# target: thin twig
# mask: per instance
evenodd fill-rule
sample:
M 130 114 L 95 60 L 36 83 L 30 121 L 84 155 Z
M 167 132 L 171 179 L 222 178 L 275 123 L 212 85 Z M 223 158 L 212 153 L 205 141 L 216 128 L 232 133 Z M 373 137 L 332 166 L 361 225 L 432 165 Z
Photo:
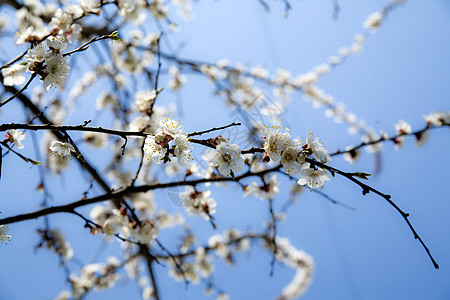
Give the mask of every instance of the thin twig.
M 26 55 L 28 51 L 28 48 L 26 51 L 21 54 L 20 53 L 17 57 L 6 63 L 2 66 L 1 65 L 0 70 L 2 70 L 4 68 L 8 67 L 18 61 Z
M 202 131 L 194 132 L 188 134 L 188 137 L 201 135 L 204 134 L 228 128 L 234 126 L 239 126 L 242 124 L 240 123 L 232 123 L 227 125 L 219 127 L 215 127 L 207 130 Z
M 6 100 L 4 102 L 0 103 L 0 107 L 4 106 L 24 91 L 29 85 L 32 81 L 37 75 L 37 73 L 32 73 L 32 74 L 26 84 L 18 91 Z
M 421 244 L 427 253 L 435 268 L 439 270 L 439 266 L 431 254 L 429 249 L 414 228 L 408 218 L 410 214 L 405 212 L 401 209 L 391 200 L 391 196 L 383 193 L 374 188 L 363 183 L 355 178 L 354 177 L 355 173 L 349 173 L 342 171 L 309 158 L 305 158 L 306 161 L 311 164 L 327 170 L 332 174 L 336 173 L 347 178 L 361 187 L 363 195 L 367 194 L 371 191 L 385 199 L 403 218 L 409 227 L 412 232 L 415 239 L 418 239 Z
M 84 51 L 88 49 L 88 45 L 94 42 L 106 39 L 111 39 L 115 37 L 114 34 L 110 34 L 108 35 L 104 35 L 100 37 L 97 37 L 93 38 L 84 44 L 77 48 L 69 52 L 62 54 L 63 57 L 72 55 L 73 53 Z

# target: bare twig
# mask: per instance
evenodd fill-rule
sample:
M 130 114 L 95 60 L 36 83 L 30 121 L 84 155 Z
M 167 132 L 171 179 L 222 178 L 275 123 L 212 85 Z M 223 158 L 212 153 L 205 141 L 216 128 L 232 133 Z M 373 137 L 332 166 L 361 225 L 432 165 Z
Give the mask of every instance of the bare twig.
M 32 73 L 32 74 L 26 84 L 19 90 L 6 100 L 4 102 L 0 103 L 0 107 L 4 106 L 24 91 L 29 85 L 32 81 L 37 75 L 37 73 Z
M 21 54 L 20 53 L 17 57 L 6 63 L 2 66 L 1 65 L 0 70 L 3 70 L 1 69 L 6 68 L 18 61 L 26 55 L 28 51 L 28 48 L 26 51 Z

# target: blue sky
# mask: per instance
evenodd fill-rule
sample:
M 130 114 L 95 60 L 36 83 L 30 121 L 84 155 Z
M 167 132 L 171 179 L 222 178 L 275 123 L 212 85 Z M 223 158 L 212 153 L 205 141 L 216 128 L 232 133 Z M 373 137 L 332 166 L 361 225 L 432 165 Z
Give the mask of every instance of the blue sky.
M 289 236 L 293 245 L 313 256 L 316 267 L 314 279 L 303 299 L 450 299 L 450 220 L 450 204 L 448 184 L 449 148 L 448 127 L 432 130 L 429 142 L 420 148 L 415 147 L 413 138 L 406 138 L 404 147 L 397 152 L 389 142 L 383 146 L 381 171 L 367 183 L 392 196 L 392 200 L 411 215 L 410 219 L 440 265 L 440 270 L 434 269 L 426 254 L 401 217 L 385 200 L 372 194 L 363 197 L 359 188 L 347 180 L 338 177 L 327 183 L 322 191 L 335 199 L 354 207 L 354 211 L 330 203 L 315 193 L 305 191 L 288 212 L 286 221 L 279 224 L 279 236 Z M 318 85 L 373 127 L 394 135 L 394 123 L 403 118 L 418 130 L 425 125 L 422 115 L 437 111 L 449 111 L 450 49 L 450 4 L 446 1 L 410 0 L 393 11 L 378 32 L 368 38 L 361 53 L 351 57 L 343 64 L 324 77 Z M 281 1 L 268 1 L 272 11 L 265 13 L 257 1 L 200 1 L 193 6 L 197 18 L 191 23 L 181 22 L 181 32 L 168 36 L 171 45 L 186 44 L 179 55 L 184 58 L 213 62 L 223 58 L 251 66 L 260 64 L 272 73 L 278 68 L 288 69 L 295 75 L 307 72 L 314 66 L 324 62 L 341 47 L 350 45 L 355 34 L 362 31 L 362 24 L 367 15 L 383 7 L 387 1 L 339 1 L 341 10 L 337 19 L 333 19 L 332 1 L 291 1 L 292 7 L 288 17 L 284 17 Z M 0 246 L 0 299 L 53 299 L 64 286 L 64 275 L 54 254 L 43 250 L 35 252 L 32 247 L 39 241 L 35 229 L 43 220 L 10 225 L 11 243 Z M 272 299 L 293 278 L 294 271 L 280 264 L 276 264 L 274 277 L 269 277 L 271 256 L 256 245 L 253 251 L 239 255 L 236 266 L 228 266 L 218 259 L 214 279 L 233 299 Z M 168 91 L 161 95 L 161 104 L 181 103 L 182 112 L 179 116 L 188 132 L 223 125 L 239 119 L 236 113 L 227 109 L 222 99 L 213 96 L 213 86 L 197 75 L 189 75 L 188 82 L 179 96 Z M 330 151 L 360 142 L 359 136 L 348 135 L 346 124 L 338 124 L 324 117 L 324 109 L 315 109 L 296 92 L 284 116 L 285 126 L 290 128 L 292 135 L 305 137 L 309 128 L 319 135 Z M 9 155 L 3 162 L 0 186 L 0 210 L 5 217 L 37 209 L 42 196 L 34 191 L 37 181 L 37 170 Z M 267 203 L 255 198 L 243 198 L 240 189 L 230 184 L 227 189 L 213 188 L 213 196 L 218 203 L 216 219 L 219 232 L 231 226 L 260 229 L 267 218 Z M 60 228 L 70 238 L 77 258 L 89 264 L 102 244 L 101 238 L 92 236 L 84 229 L 82 220 L 70 215 L 51 216 L 51 224 Z M 88 186 L 76 164 L 72 161 L 70 171 L 63 173 L 62 178 L 51 178 L 54 205 L 75 201 Z M 157 267 L 162 299 L 202 299 L 203 286 L 190 285 L 187 289 L 167 276 L 167 268 Z M 88 299 L 137 299 L 140 295 L 135 284 L 125 281 L 111 291 L 89 294 Z M 334 158 L 329 164 L 344 170 L 372 173 L 374 169 L 374 156 L 364 151 L 361 159 L 350 165 L 341 158 Z M 84 99 L 83 106 L 89 111 L 71 114 L 71 124 L 80 124 L 96 115 L 90 108 L 101 87 L 97 86 Z M 0 123 L 23 121 L 23 113 L 19 103 L 11 103 L 0 115 Z M 199 233 L 199 241 L 206 242 L 208 235 L 215 233 L 204 220 L 186 216 L 189 223 Z M 157 205 L 170 211 L 184 213 L 184 209 L 173 204 L 166 192 L 157 192 Z M 284 178 L 280 194 L 275 200 L 275 208 L 279 209 L 288 196 L 290 185 Z M 103 260 L 120 249 L 118 242 L 113 242 L 99 255 Z M 160 238 L 171 246 L 178 232 L 167 231 Z M 1 59 L 16 55 L 1 41 Z M 92 152 L 92 160 L 101 165 L 102 153 Z M 28 134 L 25 152 L 32 154 L 31 134 Z M 108 126 L 109 118 L 104 116 L 98 123 Z M 144 82 L 136 82 L 137 86 L 144 88 Z

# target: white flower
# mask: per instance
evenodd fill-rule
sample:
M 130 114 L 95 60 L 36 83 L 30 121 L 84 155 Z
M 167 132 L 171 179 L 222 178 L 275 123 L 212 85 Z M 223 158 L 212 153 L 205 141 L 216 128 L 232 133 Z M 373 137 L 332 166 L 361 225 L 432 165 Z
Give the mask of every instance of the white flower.
M 365 147 L 366 151 L 370 153 L 375 153 L 381 151 L 382 147 L 382 143 L 378 142 L 376 142 L 380 140 L 380 136 L 375 133 L 376 132 L 370 131 L 369 131 L 361 137 L 361 139 L 364 143 L 369 144 L 371 144 L 369 146 Z
M 144 150 L 145 152 L 149 157 L 151 159 L 155 162 L 159 164 L 163 162 L 162 160 L 165 156 L 167 151 L 167 148 L 162 146 L 159 144 L 157 139 L 159 135 L 155 136 L 147 136 Z
M 116 230 L 116 222 L 111 218 L 109 218 L 103 223 L 102 228 L 103 232 L 108 236 L 111 236 L 115 234 Z
M 147 115 L 142 115 L 140 116 L 139 116 L 135 119 L 129 123 L 129 130 L 132 131 L 140 131 L 151 126 L 151 120 L 149 116 Z
M 23 149 L 24 145 L 20 142 L 23 140 L 24 140 L 25 136 L 22 131 L 14 130 L 8 130 L 7 133 L 7 137 L 8 137 L 10 142 L 14 142 L 15 146 L 19 149 Z
M 296 148 L 288 146 L 282 153 L 281 160 L 281 161 L 286 173 L 289 174 L 294 175 L 300 172 L 301 168 L 300 164 L 298 162 L 297 157 L 301 159 L 300 160 L 304 162 L 304 156 L 300 154 L 299 156 L 300 151 Z
M 76 152 L 73 146 L 69 143 L 62 142 L 58 141 L 53 141 L 50 146 L 49 148 L 56 156 L 56 154 L 61 158 L 66 158 L 70 157 L 70 152 Z
M 84 12 L 88 13 L 99 14 L 101 13 L 100 2 L 101 1 L 95 0 L 78 0 L 79 3 Z
M 32 48 L 28 50 L 26 55 L 24 57 L 28 64 L 28 70 L 33 71 L 35 70 L 37 64 L 41 63 L 42 62 L 47 58 L 48 54 L 43 43 L 39 43 L 39 44 Z
M 215 213 L 217 204 L 215 200 L 210 197 L 212 191 L 206 191 L 204 192 L 196 191 L 192 186 L 187 186 L 185 192 L 179 193 L 179 197 L 183 200 L 183 204 L 186 208 L 190 214 L 200 215 L 207 220 L 209 219 L 211 215 Z
M 47 91 L 52 87 L 59 85 L 65 81 L 67 77 L 70 70 L 69 66 L 66 62 L 66 58 L 61 55 L 55 55 L 47 59 L 47 66 L 46 68 L 48 72 L 43 82 L 44 88 Z
M 307 184 L 312 189 L 323 186 L 324 182 L 327 181 L 331 180 L 331 178 L 327 171 L 320 169 L 316 170 L 313 168 L 308 168 L 301 171 L 301 178 L 296 182 L 300 185 L 305 185 Z
M 347 151 L 343 154 L 343 158 L 347 161 L 351 163 L 355 162 L 360 156 L 360 154 L 361 154 L 359 149 L 355 149 L 352 145 L 351 147 L 347 147 L 344 149 Z
M 54 250 L 63 257 L 64 259 L 69 260 L 73 257 L 74 252 L 71 246 L 66 240 L 63 234 L 57 229 L 51 231 L 51 236 L 52 234 L 55 244 L 56 244 Z
M 145 5 L 145 1 L 141 0 L 126 0 L 122 1 L 119 1 L 118 7 L 119 9 L 118 14 L 123 17 L 127 20 L 133 20 L 136 25 L 139 25 L 145 20 L 146 16 L 144 12 L 143 14 L 143 8 Z
M 435 112 L 425 116 L 423 116 L 428 125 L 441 126 L 448 124 L 450 124 L 450 111 L 448 112 Z
M 383 19 L 383 14 L 380 12 L 374 12 L 368 16 L 363 25 L 365 28 L 370 30 L 371 32 L 375 32 L 380 26 Z
M 62 37 L 57 37 L 51 36 L 46 40 L 47 46 L 48 46 L 50 50 L 55 51 L 53 52 L 58 53 L 61 51 L 65 50 L 67 47 L 67 43 L 64 42 L 64 38 Z
M 183 126 L 178 126 L 178 121 L 173 120 L 173 118 L 164 118 L 166 119 L 160 121 L 160 125 L 162 132 L 163 133 L 171 136 L 174 137 L 178 134 L 182 134 L 186 133 L 182 130 L 183 128 Z
M 0 225 L 0 242 L 2 242 L 6 243 L 10 241 L 11 236 L 8 233 L 7 235 L 8 229 L 9 231 L 8 225 Z
M 268 78 L 269 74 L 267 70 L 266 70 L 261 66 L 257 65 L 259 66 L 256 66 L 250 70 L 250 74 L 255 77 L 258 78 L 264 79 Z
M 140 91 L 136 93 L 135 98 L 135 106 L 138 111 L 143 112 L 147 112 L 150 108 L 156 97 L 156 90 L 148 91 L 150 90 L 146 90 L 144 91 Z
M 192 160 L 192 158 L 190 152 L 190 147 L 188 137 L 185 135 L 176 135 L 174 139 L 175 149 L 174 148 L 174 153 L 178 160 L 179 165 L 183 167 L 186 166 L 187 163 Z
M 147 222 L 139 228 L 139 233 L 138 237 L 140 242 L 144 244 L 148 244 L 149 243 L 157 237 L 158 231 L 158 230 L 152 222 Z
M 83 135 L 83 139 L 88 143 L 92 145 L 93 147 L 98 148 L 102 148 L 106 147 L 108 142 L 107 137 L 107 135 L 101 133 L 95 132 L 85 132 Z
M 269 156 L 271 160 L 275 162 L 279 162 L 281 158 L 282 152 L 283 150 L 292 145 L 290 138 L 289 130 L 285 127 L 285 133 L 280 133 L 279 130 L 280 128 L 277 126 L 264 126 L 264 138 L 265 136 L 264 147 L 265 153 Z
M 26 71 L 26 66 L 21 64 L 15 64 L 11 66 L 3 69 L 2 68 L 2 72 L 3 78 L 4 76 L 3 82 L 5 86 L 11 86 L 23 84 L 25 81 L 25 77 L 21 74 Z
M 394 126 L 396 130 L 399 135 L 404 134 L 409 134 L 412 132 L 411 125 L 406 122 L 407 121 L 401 120 L 399 122 L 394 125 Z
M 175 91 L 179 89 L 181 86 L 185 84 L 187 80 L 185 76 L 181 75 L 180 76 L 179 70 L 177 67 L 173 66 L 169 68 L 169 73 L 171 77 L 171 78 L 168 83 L 168 84 L 171 89 Z
M 234 144 L 229 145 L 227 142 L 221 142 L 216 148 L 216 152 L 212 152 L 211 156 L 209 158 L 212 163 L 217 166 L 219 171 L 223 176 L 227 176 L 231 174 L 231 172 L 235 173 L 244 168 L 244 160 L 242 156 L 241 157 L 241 152 L 238 145 Z
M 312 151 L 315 159 L 316 159 L 321 162 L 323 162 L 327 161 L 327 150 L 323 145 L 318 136 L 314 141 L 313 138 L 313 132 L 309 129 L 307 137 L 306 142 L 308 146 Z

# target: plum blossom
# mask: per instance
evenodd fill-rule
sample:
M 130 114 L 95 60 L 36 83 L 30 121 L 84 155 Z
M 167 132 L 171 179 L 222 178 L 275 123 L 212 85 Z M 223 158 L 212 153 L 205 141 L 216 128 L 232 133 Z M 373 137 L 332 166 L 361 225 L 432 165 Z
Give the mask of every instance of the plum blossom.
M 210 197 L 212 191 L 207 191 L 203 192 L 195 190 L 192 186 L 188 186 L 185 191 L 179 194 L 179 197 L 183 200 L 183 204 L 186 208 L 190 214 L 196 215 L 200 215 L 207 220 L 209 220 L 212 214 L 216 213 L 216 207 L 217 203 L 214 199 Z
M 6 243 L 10 241 L 11 235 L 7 234 L 8 230 L 9 230 L 8 225 L 0 225 L 0 242 L 2 242 Z
M 64 38 L 62 37 L 58 37 L 50 36 L 46 41 L 48 47 L 51 51 L 55 53 L 59 53 L 67 48 L 67 43 L 64 42 Z
M 185 135 L 179 135 L 179 134 L 175 136 L 174 141 L 175 146 L 174 150 L 174 154 L 177 158 L 179 165 L 183 167 L 187 165 L 188 162 L 192 160 L 189 141 L 188 137 Z
M 148 91 L 150 90 L 143 90 L 145 91 L 140 91 L 136 93 L 135 98 L 135 106 L 138 111 L 142 112 L 146 112 L 149 110 L 157 95 L 156 90 Z
M 23 84 L 25 81 L 25 77 L 21 74 L 26 71 L 26 66 L 21 64 L 13 64 L 12 66 L 2 69 L 2 73 L 3 77 L 4 77 L 3 82 L 5 86 L 11 86 Z
M 294 147 L 289 146 L 282 152 L 281 159 L 281 163 L 287 174 L 294 175 L 300 172 L 302 166 L 298 163 L 303 163 L 305 160 L 304 155 L 300 154 L 300 150 Z
M 21 141 L 25 139 L 25 135 L 22 131 L 14 130 L 8 130 L 7 133 L 7 137 L 12 144 L 13 142 L 18 149 L 23 149 L 24 147 Z
M 66 79 L 70 70 L 69 66 L 66 62 L 66 58 L 61 55 L 55 55 L 47 59 L 47 66 L 46 68 L 48 73 L 45 77 L 43 84 L 46 91 L 49 91 L 50 87 L 55 87 L 63 83 Z
M 374 12 L 368 16 L 363 25 L 365 28 L 369 30 L 373 33 L 380 27 L 383 19 L 383 14 L 380 12 Z
M 35 71 L 38 65 L 44 61 L 49 55 L 46 51 L 45 46 L 43 43 L 39 43 L 39 44 L 28 50 L 26 55 L 24 57 L 28 64 L 28 70 L 31 71 Z
M 163 158 L 165 157 L 167 152 L 167 148 L 162 144 L 164 141 L 164 136 L 160 135 L 155 135 L 157 136 L 147 136 L 145 144 L 144 150 L 147 155 L 147 159 L 152 159 L 154 162 L 159 164 L 163 162 Z
M 178 125 L 178 121 L 173 120 L 173 118 L 164 118 L 166 119 L 160 121 L 160 125 L 162 133 L 169 135 L 173 137 L 178 134 L 184 134 L 183 127 Z
M 313 189 L 316 188 L 323 186 L 325 181 L 327 181 L 331 180 L 331 178 L 327 171 L 320 169 L 315 170 L 314 168 L 308 168 L 303 170 L 302 170 L 300 179 L 296 182 L 300 185 L 309 185 L 307 186 Z
M 265 126 L 263 130 L 264 130 L 264 147 L 265 153 L 269 156 L 271 160 L 275 162 L 279 162 L 281 158 L 282 153 L 288 146 L 292 146 L 292 143 L 290 139 L 289 129 L 285 128 L 285 132 L 283 133 L 279 132 L 280 127 L 276 126 Z
M 53 153 L 53 154 L 57 155 L 62 159 L 70 157 L 70 153 L 72 152 L 76 153 L 76 151 L 73 146 L 69 143 L 62 142 L 58 141 L 53 141 L 50 146 L 49 148 Z
M 323 145 L 318 136 L 314 141 L 313 136 L 313 132 L 309 129 L 306 141 L 308 147 L 304 150 L 308 150 L 312 151 L 314 158 L 321 162 L 326 162 L 327 160 L 327 150 Z
M 448 112 L 435 112 L 428 115 L 425 115 L 423 116 L 428 125 L 441 126 L 448 124 L 450 124 L 450 111 Z
M 239 171 L 244 168 L 244 160 L 241 154 L 239 146 L 235 144 L 231 144 L 231 145 L 227 142 L 222 142 L 216 147 L 216 151 L 210 152 L 207 158 L 214 166 L 218 166 L 218 170 L 223 176 L 227 176 L 234 173 Z

